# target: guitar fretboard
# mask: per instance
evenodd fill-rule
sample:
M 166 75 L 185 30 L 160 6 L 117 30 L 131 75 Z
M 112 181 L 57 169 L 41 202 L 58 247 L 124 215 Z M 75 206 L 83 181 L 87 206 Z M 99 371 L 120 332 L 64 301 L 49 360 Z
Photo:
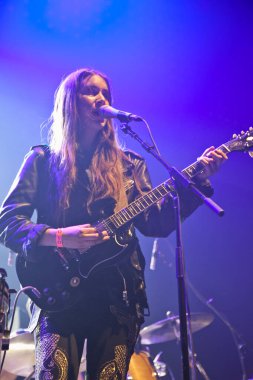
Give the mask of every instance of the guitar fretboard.
M 114 230 L 119 228 L 129 222 L 134 218 L 140 214 L 172 192 L 173 180 L 169 179 L 164 182 L 156 187 L 146 194 L 140 197 L 126 207 L 104 220 L 99 222 L 96 228 L 99 230 L 106 229 L 109 234 L 113 234 Z M 192 164 L 183 170 L 182 172 L 187 178 L 192 179 L 204 169 L 205 164 L 200 161 L 197 161 Z M 229 145 L 230 141 L 228 143 L 221 145 L 218 149 L 228 153 L 230 152 Z

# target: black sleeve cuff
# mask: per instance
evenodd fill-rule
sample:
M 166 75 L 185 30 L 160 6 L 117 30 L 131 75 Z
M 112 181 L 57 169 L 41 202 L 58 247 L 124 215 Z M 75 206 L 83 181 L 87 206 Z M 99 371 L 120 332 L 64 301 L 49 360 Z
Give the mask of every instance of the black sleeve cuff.
M 38 243 L 44 232 L 50 227 L 44 224 L 37 224 L 30 230 L 24 243 L 23 244 L 23 251 L 22 256 L 28 261 L 32 261 L 32 262 L 36 261 L 37 257 L 36 253 L 39 253 L 36 251 L 39 251 L 38 247 Z

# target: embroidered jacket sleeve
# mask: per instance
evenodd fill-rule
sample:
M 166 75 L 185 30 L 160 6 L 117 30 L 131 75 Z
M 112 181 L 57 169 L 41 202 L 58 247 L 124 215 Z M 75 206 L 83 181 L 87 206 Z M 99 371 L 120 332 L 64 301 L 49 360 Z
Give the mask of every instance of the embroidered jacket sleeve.
M 174 210 L 171 197 L 166 196 L 163 200 L 151 207 L 135 219 L 134 223 L 137 229 L 143 234 L 147 236 L 158 237 L 167 237 L 175 228 Z M 152 189 L 152 185 L 145 161 L 142 159 L 135 159 L 135 163 L 134 176 L 139 183 L 139 192 L 135 187 L 135 198 L 136 198 L 147 193 Z M 194 212 L 202 203 L 197 197 L 191 193 L 187 189 L 179 188 L 178 191 L 180 196 L 181 208 L 181 215 L 182 219 L 186 218 Z M 205 195 L 210 196 L 213 194 L 213 190 L 208 180 L 204 183 L 200 184 L 196 183 L 197 186 Z
M 29 258 L 33 254 L 38 242 L 38 240 L 44 232 L 49 227 L 45 224 L 39 224 L 35 223 L 31 220 L 33 213 L 37 208 L 37 203 L 39 180 L 39 174 L 40 172 L 44 154 L 43 149 L 39 147 L 35 147 L 26 155 L 23 163 L 12 185 L 8 194 L 1 207 L 0 214 L 0 242 L 15 252 Z

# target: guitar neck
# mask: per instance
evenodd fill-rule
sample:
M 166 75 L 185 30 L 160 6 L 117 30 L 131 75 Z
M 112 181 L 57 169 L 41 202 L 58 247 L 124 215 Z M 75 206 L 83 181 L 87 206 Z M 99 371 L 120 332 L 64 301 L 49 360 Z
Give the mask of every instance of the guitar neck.
M 106 229 L 111 235 L 116 230 L 129 222 L 134 218 L 143 212 L 163 198 L 171 193 L 173 184 L 173 179 L 169 179 L 164 182 L 156 187 L 146 194 L 140 197 L 126 207 L 104 220 L 99 222 L 95 227 L 99 230 Z M 201 172 L 205 166 L 201 161 L 197 161 L 192 164 L 183 170 L 182 172 L 187 178 L 191 179 Z M 222 145 L 218 148 L 227 154 L 230 150 L 227 143 Z

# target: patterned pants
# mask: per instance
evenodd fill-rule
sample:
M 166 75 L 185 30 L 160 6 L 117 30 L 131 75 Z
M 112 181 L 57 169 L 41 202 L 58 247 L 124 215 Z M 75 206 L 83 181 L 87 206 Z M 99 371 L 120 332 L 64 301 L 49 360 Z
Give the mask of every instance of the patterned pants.
M 53 314 L 42 313 L 40 317 L 38 325 L 35 330 L 36 352 L 36 380 L 74 380 L 78 378 L 79 367 L 83 349 L 84 339 L 87 338 L 87 364 L 88 380 L 121 380 L 126 379 L 128 367 L 129 363 L 139 331 L 139 324 L 136 317 L 132 315 L 120 312 L 116 307 L 111 306 L 109 310 L 94 314 L 90 313 L 86 315 L 82 312 L 75 310 L 75 311 Z

